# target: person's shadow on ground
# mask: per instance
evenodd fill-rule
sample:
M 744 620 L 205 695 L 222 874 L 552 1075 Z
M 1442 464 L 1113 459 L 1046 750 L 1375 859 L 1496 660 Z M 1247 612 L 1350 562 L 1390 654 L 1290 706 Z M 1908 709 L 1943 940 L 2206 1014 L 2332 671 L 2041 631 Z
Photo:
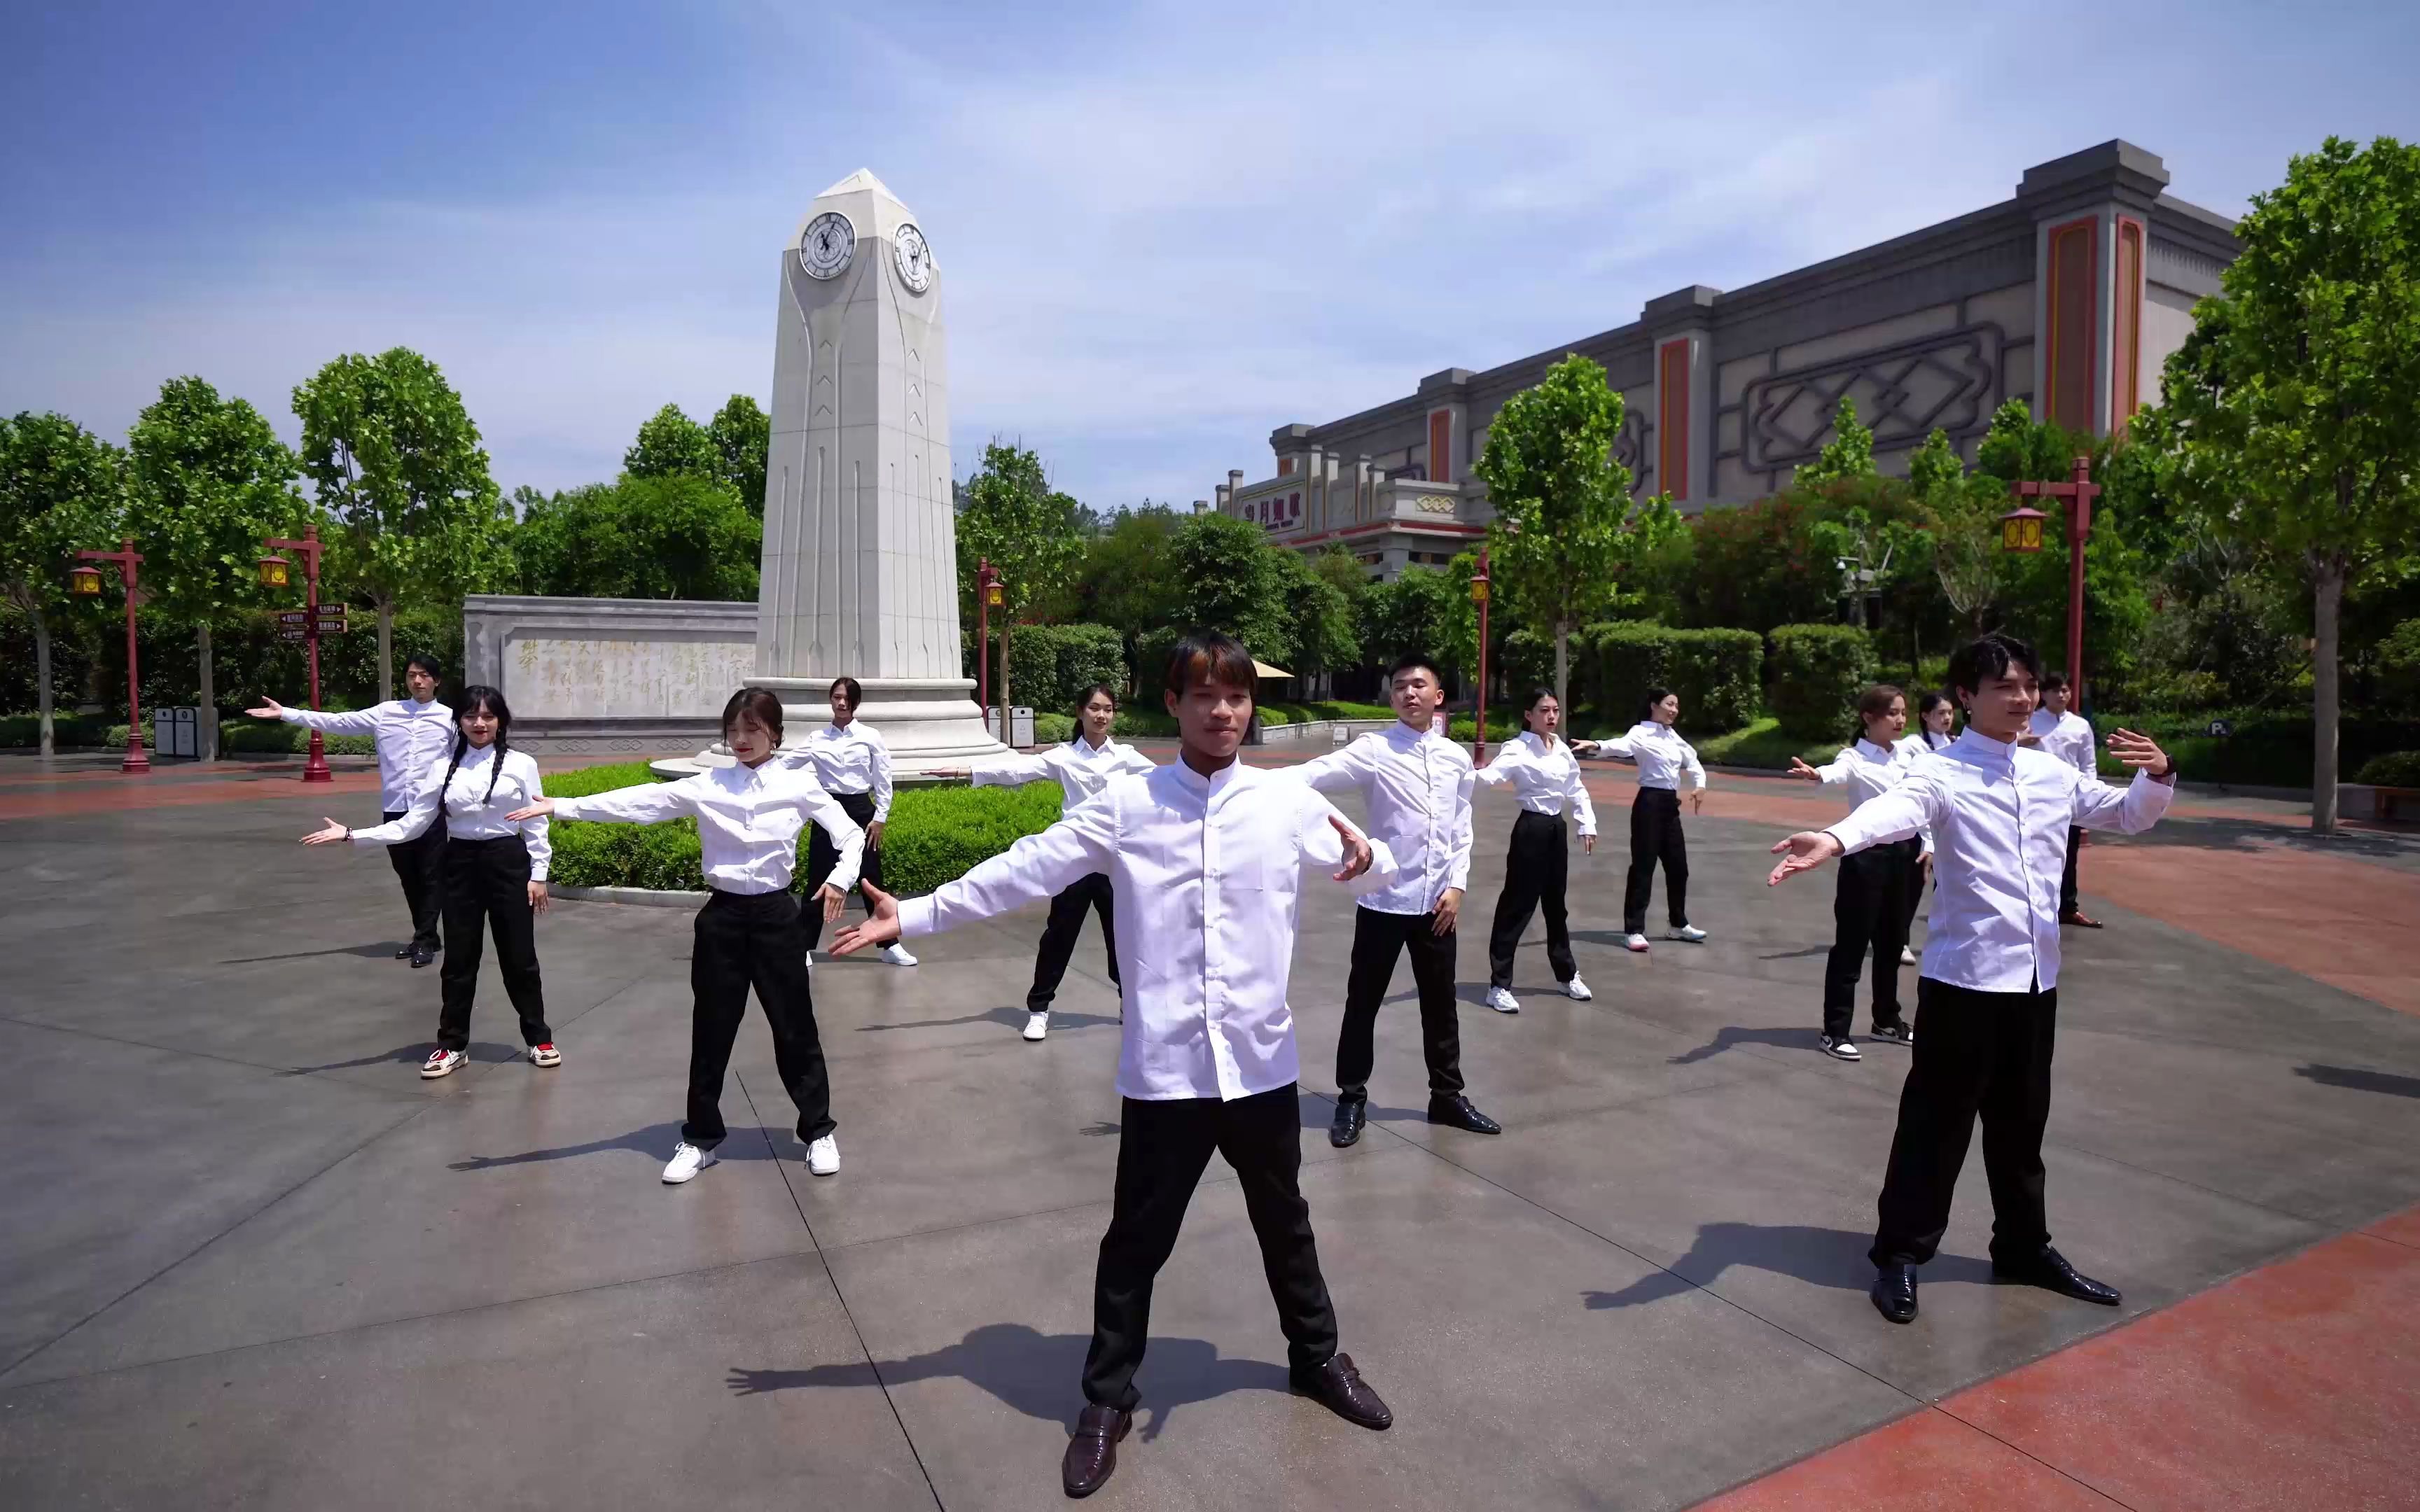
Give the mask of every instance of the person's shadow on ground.
M 2321 1085 L 2410 1098 L 2420 1098 L 2420 1079 L 2397 1073 L 2313 1063 L 2295 1068 L 2296 1075 Z
M 1693 1064 L 1743 1045 L 1761 1045 L 1813 1051 L 1820 1051 L 1820 1030 L 1813 1028 L 1753 1028 L 1727 1026 L 1718 1030 L 1715 1040 L 1668 1058 L 1668 1064 L 1678 1065 Z
M 856 1032 L 871 1032 L 957 1026 L 989 1022 L 1022 1031 L 1029 1012 L 1020 1006 L 1002 1006 L 979 1012 L 952 1018 L 859 1025 Z M 1053 1030 L 1065 1030 L 1120 1024 L 1115 1016 L 1078 1012 L 1055 1008 L 1050 1011 L 1050 1026 Z
M 340 955 L 348 955 L 367 959 L 394 959 L 394 952 L 398 947 L 398 942 L 386 941 L 348 947 L 337 947 L 243 958 L 232 958 L 217 963 L 224 964 L 255 964 L 310 959 Z
M 647 1126 L 618 1136 L 565 1147 L 538 1149 L 494 1157 L 475 1156 L 449 1164 L 450 1170 L 466 1172 L 567 1159 L 619 1150 L 638 1151 L 657 1159 L 668 1159 L 680 1138 L 681 1125 L 674 1121 Z M 787 1137 L 788 1132 L 732 1127 L 715 1152 L 719 1160 L 779 1160 L 772 1141 Z
M 1711 1285 L 1734 1266 L 1766 1271 L 1826 1288 L 1861 1292 L 1870 1288 L 1876 1270 L 1868 1257 L 1871 1235 L 1807 1226 L 1766 1226 L 1731 1222 L 1702 1225 L 1690 1251 L 1666 1268 L 1648 1274 L 1618 1291 L 1590 1290 L 1583 1294 L 1588 1310 L 1608 1310 L 1642 1305 Z M 1921 1271 L 1924 1281 L 1989 1282 L 1992 1272 L 1987 1261 L 1968 1257 L 1938 1256 Z
M 956 1344 L 908 1359 L 874 1362 L 872 1368 L 886 1385 L 949 1378 L 965 1379 L 1027 1417 L 1058 1422 L 1072 1433 L 1082 1403 L 1078 1383 L 1090 1338 L 1084 1335 L 1043 1335 L 1027 1324 L 998 1323 L 977 1327 Z M 1144 1443 L 1156 1439 L 1174 1409 L 1244 1391 L 1289 1391 L 1287 1369 L 1271 1362 L 1225 1357 L 1207 1340 L 1153 1335 L 1138 1381 L 1149 1420 L 1140 1428 Z M 732 1368 L 726 1389 L 740 1397 L 807 1387 L 857 1387 L 870 1383 L 867 1364 L 858 1361 L 795 1370 Z
M 329 1072 L 385 1065 L 417 1064 L 426 1061 L 433 1048 L 433 1041 L 423 1040 L 383 1053 L 319 1065 L 289 1068 L 276 1072 L 278 1077 L 292 1077 Z M 521 1058 L 525 1052 L 507 1045 L 474 1043 L 466 1049 L 472 1064 L 487 1065 L 501 1064 Z

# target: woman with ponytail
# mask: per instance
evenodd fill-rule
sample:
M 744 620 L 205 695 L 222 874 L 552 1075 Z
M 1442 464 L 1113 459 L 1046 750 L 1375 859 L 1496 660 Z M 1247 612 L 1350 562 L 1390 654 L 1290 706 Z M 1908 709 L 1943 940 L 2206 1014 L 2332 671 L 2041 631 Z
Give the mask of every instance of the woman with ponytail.
M 1838 873 L 1835 905 L 1836 937 L 1827 958 L 1820 1048 L 1837 1058 L 1854 1061 L 1862 1057 L 1851 1035 L 1856 981 L 1871 956 L 1873 1039 L 1905 1046 L 1914 1041 L 1901 1011 L 1898 972 L 1902 964 L 1914 896 L 1919 893 L 1931 848 L 1929 830 L 1897 842 L 1876 845 L 1846 859 Z M 1861 736 L 1823 767 L 1813 767 L 1793 756 L 1788 775 L 1795 779 L 1846 787 L 1852 810 L 1902 783 L 1919 758 L 1919 744 L 1899 740 L 1907 726 L 1907 701 L 1901 688 L 1877 684 L 1864 690 L 1857 706 Z
M 529 1058 L 535 1067 L 557 1067 L 562 1059 L 545 1020 L 539 967 L 535 949 L 534 915 L 549 908 L 547 875 L 551 849 L 545 817 L 517 820 L 508 816 L 543 796 L 540 775 L 531 756 L 508 748 L 510 711 L 499 688 L 473 685 L 463 689 L 456 706 L 457 733 L 445 761 L 430 766 L 401 817 L 370 829 L 353 830 L 333 820 L 302 840 L 312 846 L 348 841 L 358 845 L 389 846 L 410 842 L 430 828 L 442 810 L 446 828 L 442 916 L 445 947 L 437 1046 L 420 1071 L 424 1079 L 448 1076 L 467 1060 L 468 1026 L 483 949 L 483 933 L 492 930 L 505 988 L 519 1017 Z
M 1681 703 L 1672 690 L 1657 687 L 1648 688 L 1640 721 L 1625 735 L 1602 742 L 1576 742 L 1573 749 L 1582 756 L 1619 756 L 1637 764 L 1638 786 L 1631 814 L 1631 859 L 1624 897 L 1624 947 L 1635 953 L 1650 949 L 1645 929 L 1655 870 L 1660 862 L 1665 873 L 1670 940 L 1702 944 L 1707 933 L 1689 922 L 1686 907 L 1687 855 L 1681 821 L 1680 786 L 1684 778 L 1691 782 L 1691 811 L 1702 812 L 1707 776 L 1694 748 L 1676 732 Z
M 1480 783 L 1512 788 L 1520 802 L 1491 933 L 1489 1006 L 1500 1012 L 1518 1012 L 1520 1004 L 1511 992 L 1512 964 L 1519 938 L 1543 903 L 1549 964 L 1565 995 L 1585 1002 L 1593 995 L 1578 975 L 1567 925 L 1568 841 L 1562 815 L 1566 802 L 1574 809 L 1584 852 L 1593 854 L 1597 820 L 1571 746 L 1559 737 L 1561 706 L 1550 688 L 1534 688 L 1523 716 L 1524 733 L 1502 745 L 1496 758 L 1476 775 Z

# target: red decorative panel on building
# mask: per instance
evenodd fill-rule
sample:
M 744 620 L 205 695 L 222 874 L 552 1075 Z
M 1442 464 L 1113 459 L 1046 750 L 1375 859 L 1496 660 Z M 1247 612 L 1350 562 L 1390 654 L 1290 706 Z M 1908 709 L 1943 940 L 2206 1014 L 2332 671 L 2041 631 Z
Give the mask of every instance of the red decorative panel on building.
M 2144 228 L 2140 221 L 2120 217 L 2117 226 L 2113 308 L 2113 430 L 2128 422 L 2140 407 L 2144 249 Z
M 1690 486 L 1688 457 L 1690 417 L 1691 344 L 1686 337 L 1667 342 L 1659 348 L 1657 371 L 1657 487 L 1677 501 L 1688 499 Z
M 1453 482 L 1450 450 L 1451 431 L 1451 411 L 1440 409 L 1430 412 L 1428 423 L 1429 478 L 1444 484 Z
M 2097 255 L 2097 220 L 2086 218 L 2053 227 L 2048 234 L 2047 346 L 2043 367 L 2045 391 L 2041 407 L 2042 418 L 2073 430 L 2095 431 L 2095 329 L 2097 315 L 2094 282 Z
M 1279 460 L 1278 471 L 1278 476 L 1282 477 L 1290 476 L 1293 472 L 1294 463 L 1292 457 L 1283 457 Z
M 1289 495 L 1287 504 L 1287 512 L 1289 518 L 1299 519 L 1301 513 L 1301 503 L 1302 496 L 1298 491 Z

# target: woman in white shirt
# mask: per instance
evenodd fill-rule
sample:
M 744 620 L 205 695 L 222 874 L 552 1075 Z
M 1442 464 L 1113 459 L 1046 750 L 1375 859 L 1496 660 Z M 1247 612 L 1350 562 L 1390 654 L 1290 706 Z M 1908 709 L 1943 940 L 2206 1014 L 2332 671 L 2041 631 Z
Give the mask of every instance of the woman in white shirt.
M 1539 906 L 1544 905 L 1549 964 L 1567 997 L 1588 1001 L 1591 992 L 1579 977 L 1569 936 L 1567 916 L 1568 843 L 1562 814 L 1566 801 L 1574 807 L 1584 853 L 1593 854 L 1597 821 L 1575 754 L 1559 735 L 1560 705 L 1550 688 L 1534 688 L 1524 715 L 1524 733 L 1500 746 L 1497 757 L 1476 775 L 1479 782 L 1511 788 L 1521 805 L 1508 849 L 1505 875 L 1491 931 L 1489 1005 L 1500 1012 L 1518 1012 L 1519 1004 L 1511 992 L 1512 962 L 1520 937 Z
M 739 689 L 725 705 L 721 728 L 734 765 L 715 767 L 675 782 L 641 784 L 584 797 L 536 800 L 510 817 L 651 824 L 689 815 L 698 822 L 702 868 L 712 895 L 695 918 L 691 970 L 693 1023 L 686 1121 L 661 1180 L 681 1185 L 713 1164 L 726 1134 L 719 1096 L 752 985 L 773 1037 L 777 1072 L 799 1111 L 798 1132 L 813 1175 L 832 1175 L 839 1169 L 827 1066 L 814 1015 L 803 918 L 811 911 L 829 920 L 857 876 L 864 833 L 808 770 L 773 764 L 784 723 L 778 696 L 752 686 Z M 833 841 L 836 864 L 804 910 L 790 890 L 800 830 L 810 819 Z
M 1680 816 L 1679 784 L 1684 773 L 1692 779 L 1691 810 L 1701 812 L 1707 776 L 1693 747 L 1676 733 L 1680 701 L 1668 688 L 1649 688 L 1644 715 L 1631 732 L 1612 741 L 1578 743 L 1574 748 L 1583 755 L 1612 755 L 1629 758 L 1638 765 L 1638 787 L 1630 819 L 1632 857 L 1625 890 L 1625 948 L 1637 953 L 1650 949 L 1644 926 L 1656 865 L 1660 860 L 1665 870 L 1670 939 L 1695 943 L 1704 941 L 1707 933 L 1688 923 L 1685 904 L 1688 866 Z
M 1916 707 L 1917 738 L 1921 743 L 1918 754 L 1940 751 L 1953 743 L 1956 705 L 1947 693 L 1937 689 L 1921 694 Z M 1930 854 L 1928 850 L 1918 885 L 1910 888 L 1906 900 L 1906 920 L 1901 938 L 1913 939 L 1913 922 L 1922 903 L 1923 885 L 1931 879 Z M 1902 946 L 1900 960 L 1903 965 L 1918 964 L 1918 958 L 1910 947 Z
M 855 717 L 862 702 L 862 686 L 852 676 L 835 678 L 828 693 L 832 720 L 827 726 L 810 733 L 797 748 L 782 756 L 786 764 L 806 766 L 866 835 L 860 882 L 879 885 L 882 879 L 881 845 L 893 795 L 891 757 L 881 733 Z M 831 873 L 838 857 L 834 848 L 819 829 L 810 836 L 808 883 L 811 888 L 819 887 Z M 895 942 L 880 952 L 884 960 L 894 965 L 914 966 L 917 959 Z M 815 912 L 805 922 L 811 950 L 821 943 L 824 918 Z
M 1063 813 L 1096 796 L 1116 777 L 1151 772 L 1156 764 L 1151 759 L 1109 738 L 1117 710 L 1116 693 L 1105 684 L 1085 689 L 1077 711 L 1079 737 L 1032 755 L 1011 754 L 987 760 L 970 768 L 939 775 L 968 778 L 973 786 L 1018 786 L 1055 779 L 1063 788 Z M 1049 1009 L 1072 955 L 1088 910 L 1098 912 L 1111 986 L 1124 990 L 1117 961 L 1113 887 L 1107 872 L 1096 872 L 1080 879 L 1054 896 L 1037 954 L 1022 1038 L 1036 1042 L 1047 1037 Z
M 457 709 L 458 734 L 445 760 L 430 766 L 400 818 L 357 832 L 331 819 L 302 841 L 312 846 L 347 841 L 370 847 L 409 843 L 428 829 L 442 810 L 446 829 L 442 916 L 445 947 L 437 1046 L 421 1069 L 424 1079 L 448 1076 L 467 1060 L 468 1027 L 483 950 L 483 931 L 492 931 L 504 986 L 517 1012 L 530 1060 L 538 1067 L 557 1067 L 562 1058 L 544 1018 L 540 969 L 535 948 L 534 915 L 548 909 L 547 879 L 551 850 L 546 821 L 509 818 L 543 795 L 538 769 L 530 755 L 508 749 L 510 711 L 500 689 L 476 685 L 463 688 Z
M 1821 1049 L 1838 1058 L 1854 1061 L 1862 1057 L 1851 1035 L 1857 980 L 1871 953 L 1873 1038 L 1903 1046 L 1913 1042 L 1901 1011 L 1899 980 L 1912 897 L 1921 891 L 1926 841 L 1912 837 L 1845 856 L 1838 872 L 1834 909 L 1836 931 L 1825 971 Z M 1916 742 L 1900 743 L 1908 719 L 1905 694 L 1894 685 L 1876 685 L 1864 690 L 1857 706 L 1862 736 L 1822 768 L 1792 757 L 1788 776 L 1847 788 L 1852 810 L 1902 782 L 1918 756 Z

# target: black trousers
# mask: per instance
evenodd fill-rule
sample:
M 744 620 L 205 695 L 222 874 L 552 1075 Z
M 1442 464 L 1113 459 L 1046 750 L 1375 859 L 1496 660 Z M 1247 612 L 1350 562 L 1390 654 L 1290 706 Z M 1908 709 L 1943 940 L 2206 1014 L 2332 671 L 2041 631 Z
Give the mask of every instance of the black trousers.
M 1913 924 L 1921 908 L 1926 872 L 1920 860 L 1921 845 L 1918 841 L 1919 861 L 1914 867 L 1914 873 L 1907 889 L 1902 930 L 1902 945 L 1913 939 Z
M 1458 1011 L 1453 991 L 1457 932 L 1435 933 L 1435 914 L 1399 915 L 1360 907 L 1357 911 L 1345 1003 L 1337 1057 L 1337 1078 L 1341 1101 L 1366 1101 L 1367 1083 L 1374 1062 L 1373 1026 L 1398 955 L 1408 949 L 1418 995 L 1432 1097 L 1461 1093 L 1465 1085 L 1459 1067 Z
M 1538 906 L 1544 905 L 1549 963 L 1558 981 L 1568 982 L 1578 974 L 1569 937 L 1567 913 L 1568 842 L 1562 817 L 1525 810 L 1518 815 L 1511 838 L 1503 887 L 1497 906 L 1490 937 L 1491 984 L 1509 991 L 1518 942 Z
M 387 848 L 390 862 L 399 881 L 412 921 L 411 947 L 434 952 L 441 948 L 440 925 L 443 892 L 443 862 L 446 834 L 442 819 L 433 822 L 418 840 Z M 389 824 L 404 816 L 402 811 L 384 811 L 383 818 Z
M 726 1071 L 752 986 L 772 1034 L 778 1073 L 799 1115 L 797 1134 L 805 1143 L 833 1132 L 828 1070 L 814 1015 L 802 913 L 820 912 L 820 903 L 805 903 L 787 891 L 745 896 L 717 890 L 695 918 L 691 972 L 693 1001 L 692 1042 L 683 1140 L 703 1149 L 713 1149 L 727 1135 L 719 1103 Z
M 2068 845 L 2063 870 L 2061 885 L 2060 906 L 2062 917 L 2078 910 L 2078 866 L 2080 852 L 2084 845 L 2084 832 L 2080 827 L 2071 826 L 2068 833 Z
M 1902 1093 L 1870 1257 L 1877 1266 L 1925 1263 L 1935 1255 L 1949 1218 L 1953 1192 L 1978 1115 L 1994 1216 L 1991 1253 L 1995 1259 L 2023 1260 L 2048 1243 L 2041 1145 L 2049 1111 L 2056 992 L 1983 993 L 1920 977 L 1913 1062 Z
M 1681 822 L 1680 797 L 1677 790 L 1640 787 L 1631 811 L 1631 859 L 1625 891 L 1625 933 L 1643 933 L 1655 867 L 1659 859 L 1665 870 L 1669 924 L 1676 928 L 1686 925 L 1687 855 Z
M 1030 1012 L 1047 1011 L 1073 954 L 1088 909 L 1097 912 L 1104 936 L 1109 976 L 1113 985 L 1122 986 L 1117 962 L 1112 882 L 1107 873 L 1092 873 L 1055 895 L 1037 951 L 1034 975 L 1026 1004 Z
M 1326 1363 L 1338 1350 L 1338 1323 L 1319 1266 L 1307 1204 L 1299 1193 L 1300 1125 L 1296 1086 L 1291 1085 L 1242 1099 L 1124 1100 L 1112 1217 L 1100 1247 L 1094 1297 L 1094 1332 L 1084 1366 L 1082 1388 L 1088 1401 L 1130 1412 L 1140 1399 L 1132 1380 L 1144 1353 L 1154 1283 L 1176 1241 L 1190 1197 L 1215 1149 L 1237 1175 L 1295 1372 L 1308 1372 Z
M 805 894 L 812 904 L 813 894 L 830 876 L 838 860 L 838 850 L 820 825 L 810 827 L 808 879 Z M 874 802 L 868 794 L 834 794 L 841 807 L 861 828 L 869 828 L 874 819 Z M 861 879 L 882 886 L 881 853 L 872 845 L 870 835 L 861 855 Z M 809 906 L 804 910 L 807 944 L 810 949 L 820 946 L 824 921 L 820 906 Z M 872 906 L 860 891 L 859 901 L 870 915 Z
M 505 990 L 518 1014 L 525 1045 L 552 1042 L 544 1014 L 540 971 L 535 948 L 534 913 L 526 891 L 533 869 L 523 840 L 518 834 L 485 840 L 450 839 L 445 846 L 442 911 L 445 951 L 441 972 L 442 1003 L 438 1037 L 441 1047 L 458 1051 L 467 1050 L 469 1024 L 487 932 L 492 932 Z
M 1851 1032 L 1857 980 L 1870 954 L 1873 1022 L 1877 1028 L 1902 1022 L 1899 989 L 1900 953 L 1905 944 L 1911 895 L 1921 887 L 1920 841 L 1911 839 L 1872 847 L 1840 858 L 1835 903 L 1836 937 L 1827 959 L 1823 1004 L 1823 1034 L 1837 1039 Z

